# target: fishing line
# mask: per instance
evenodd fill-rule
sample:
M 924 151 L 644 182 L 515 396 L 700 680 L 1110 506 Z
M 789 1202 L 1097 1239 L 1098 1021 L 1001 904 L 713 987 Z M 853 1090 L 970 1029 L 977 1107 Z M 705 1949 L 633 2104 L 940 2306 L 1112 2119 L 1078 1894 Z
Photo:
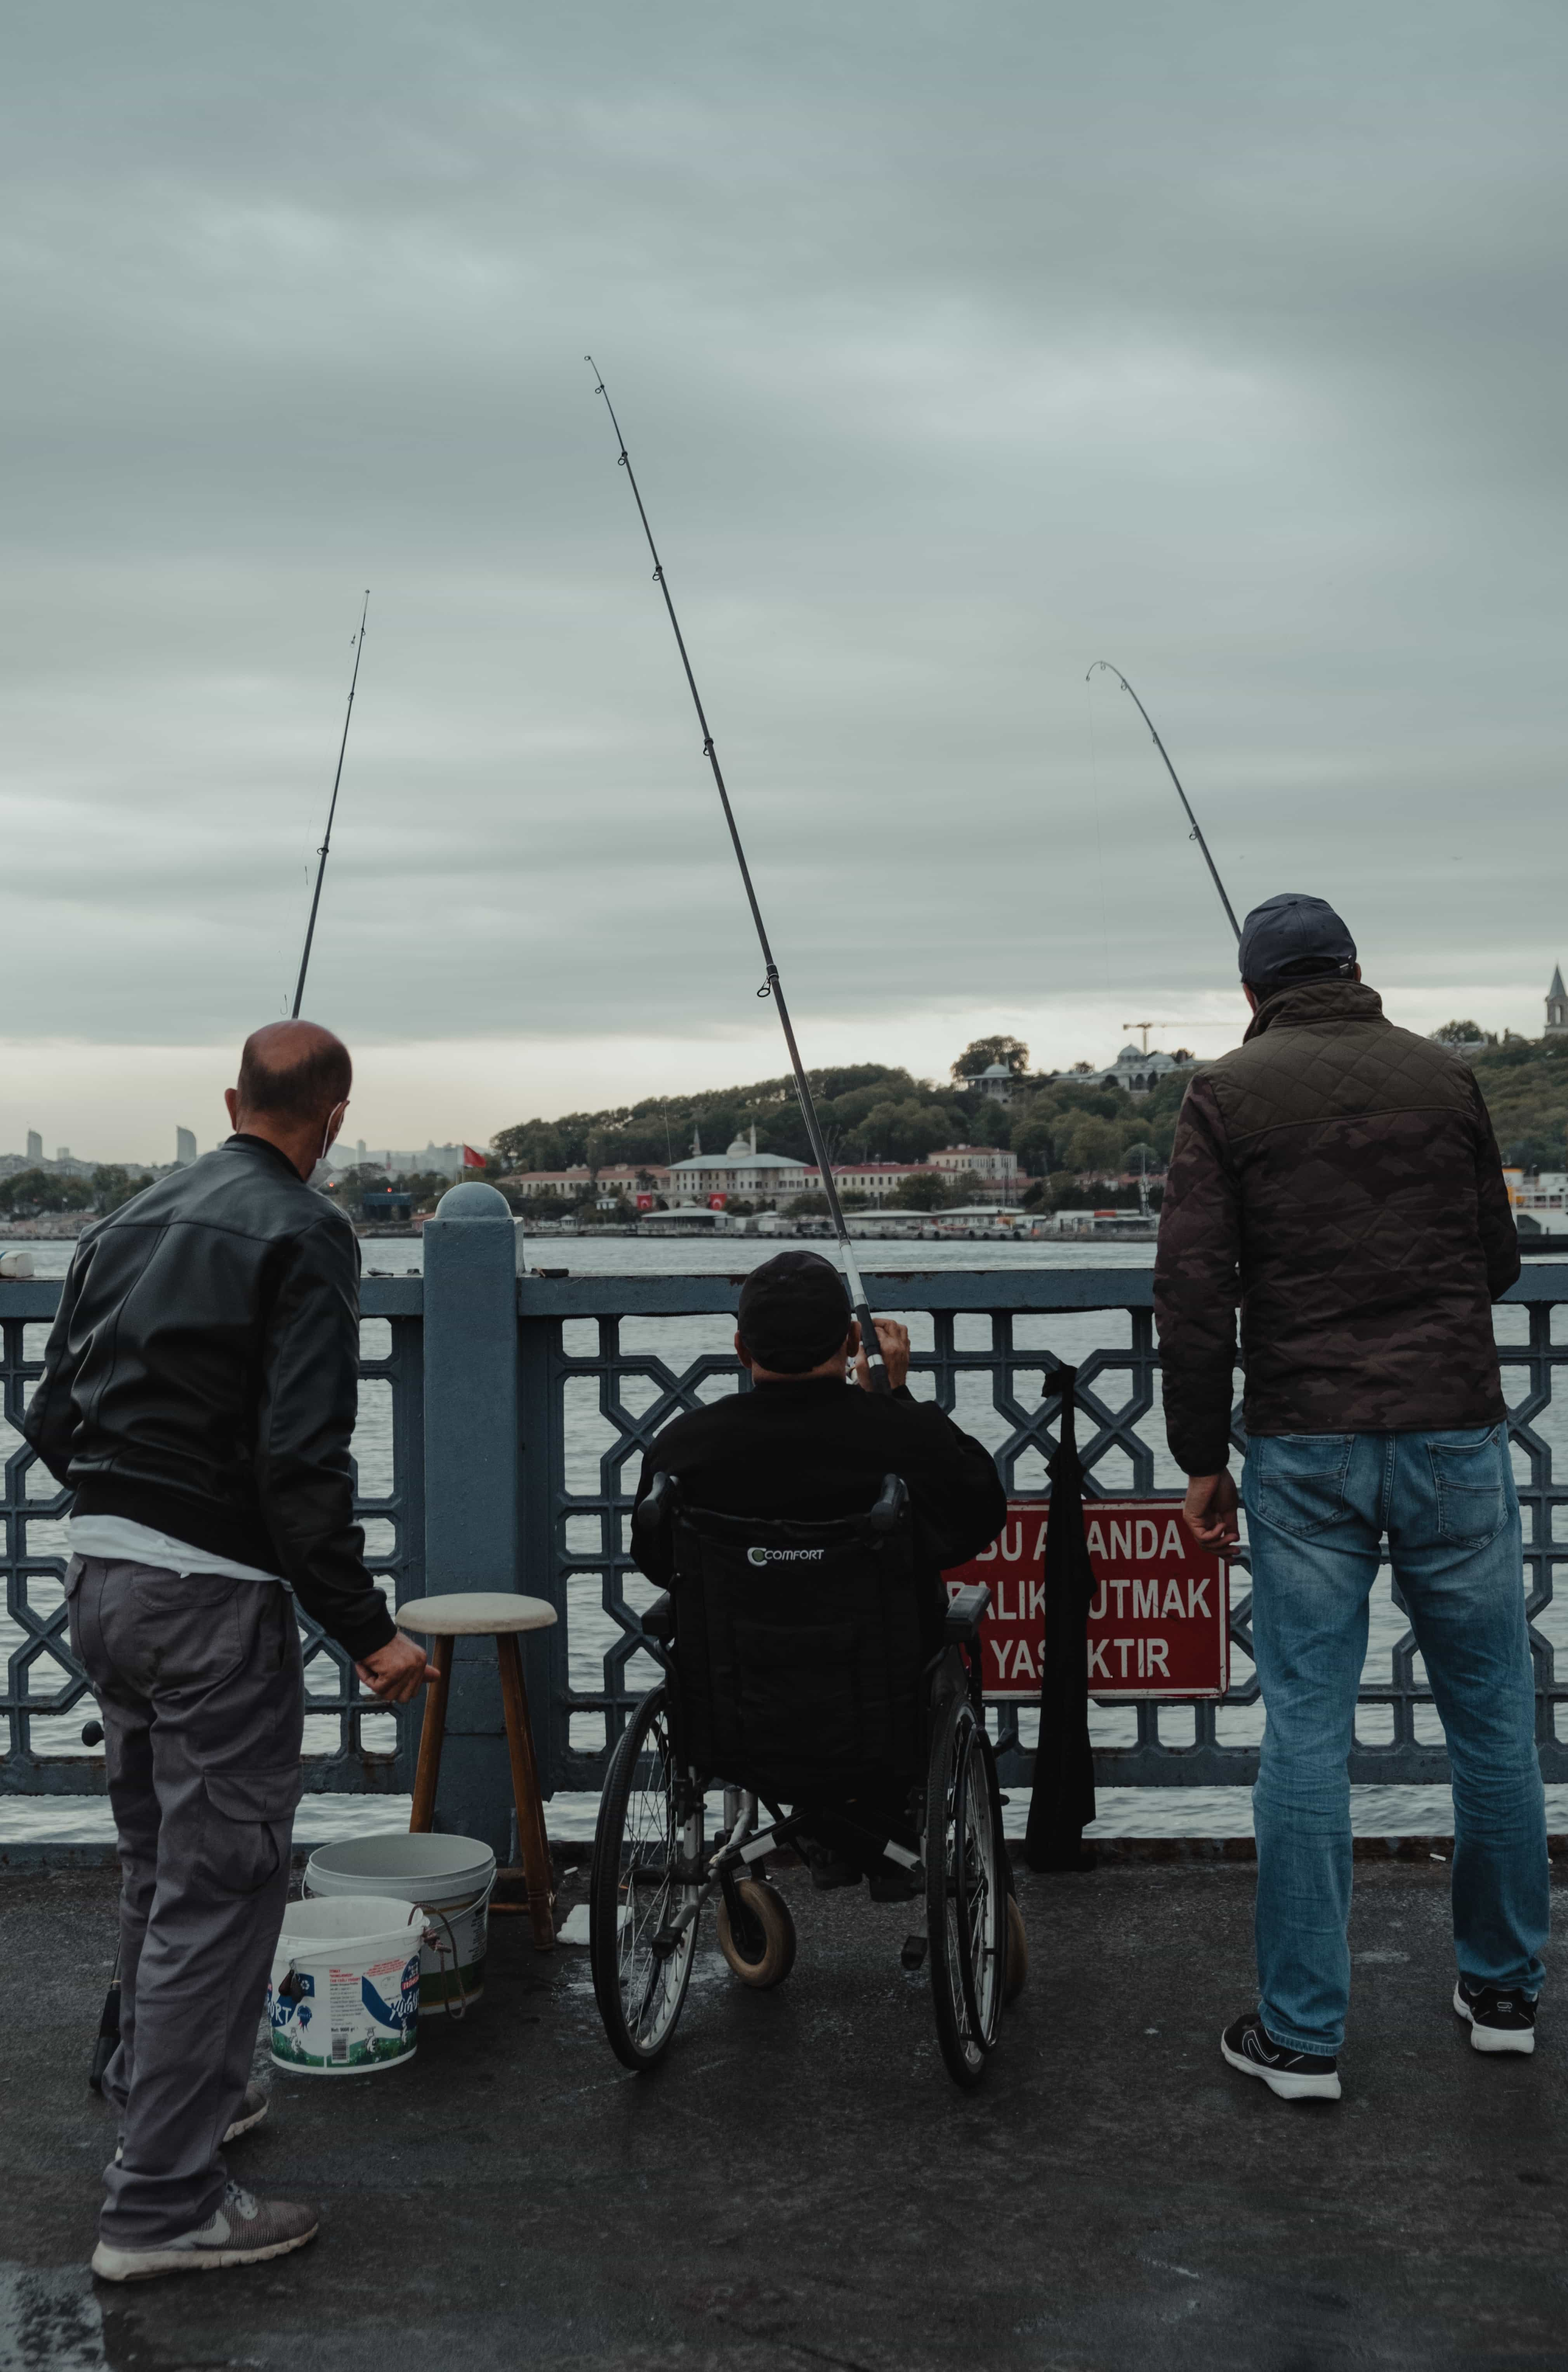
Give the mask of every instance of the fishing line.
M 1102 931 L 1102 967 L 1103 985 L 1108 993 L 1110 986 L 1108 917 L 1105 890 L 1102 827 L 1097 729 L 1093 691 L 1086 675 L 1086 696 L 1087 701 L 1091 748 L 1091 776 L 1096 828 L 1098 890 Z
M 1101 660 L 1092 664 L 1086 675 L 1086 683 L 1097 669 L 1103 669 L 1115 676 L 1137 708 L 1148 729 L 1179 797 L 1191 828 L 1190 835 L 1199 845 L 1229 922 L 1238 942 L 1241 935 L 1240 927 L 1202 832 L 1167 750 L 1143 703 L 1124 675 L 1110 663 Z
M 365 637 L 369 588 L 366 589 L 361 623 L 354 641 L 355 653 L 341 743 L 323 841 L 319 849 L 319 863 L 291 1017 L 299 1016 L 330 845 Z
M 819 1120 L 722 772 L 668 586 L 622 434 L 602 377 L 590 355 L 584 357 L 595 373 L 597 393 L 604 399 L 617 440 L 619 464 L 626 472 L 654 565 L 654 580 L 660 588 L 703 736 L 703 752 L 711 768 L 763 959 L 765 978 L 757 996 L 772 999 L 783 1029 L 806 1131 L 816 1160 L 838 1244 L 851 1303 L 869 1364 L 872 1387 L 886 1393 L 891 1387 L 856 1263 Z

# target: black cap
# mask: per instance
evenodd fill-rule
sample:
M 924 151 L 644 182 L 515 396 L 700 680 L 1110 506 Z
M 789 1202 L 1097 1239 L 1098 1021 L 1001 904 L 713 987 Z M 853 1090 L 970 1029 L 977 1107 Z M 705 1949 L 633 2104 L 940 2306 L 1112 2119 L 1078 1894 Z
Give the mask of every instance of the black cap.
M 836 1268 L 820 1255 L 802 1250 L 782 1252 L 752 1272 L 742 1287 L 738 1306 L 738 1331 L 750 1355 L 761 1366 L 781 1375 L 804 1374 L 826 1361 L 845 1341 L 853 1317 L 843 1279 Z
M 1349 976 L 1358 960 L 1355 944 L 1340 916 L 1324 900 L 1299 893 L 1280 893 L 1249 912 L 1241 932 L 1237 957 L 1242 980 L 1260 994 L 1275 992 L 1292 981 L 1324 974 Z

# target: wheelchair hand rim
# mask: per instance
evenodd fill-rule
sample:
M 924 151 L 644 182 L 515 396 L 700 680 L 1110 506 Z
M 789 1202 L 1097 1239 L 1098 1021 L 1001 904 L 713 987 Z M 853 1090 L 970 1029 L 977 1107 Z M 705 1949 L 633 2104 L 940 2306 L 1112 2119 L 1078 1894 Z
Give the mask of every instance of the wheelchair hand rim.
M 998 1847 L 984 1742 L 977 1720 L 965 1727 L 953 1790 L 954 1897 L 959 1943 L 958 1972 L 970 2037 L 983 2052 L 994 2049 L 998 2035 Z M 981 1809 L 991 1847 L 988 1868 L 981 1856 L 979 1875 L 983 1895 L 980 1925 L 990 1928 L 989 1941 L 977 1930 L 969 1881 L 969 1811 L 971 1796 Z M 988 1962 L 987 1978 L 988 2014 L 981 2010 L 976 1979 L 976 1960 L 982 1954 Z

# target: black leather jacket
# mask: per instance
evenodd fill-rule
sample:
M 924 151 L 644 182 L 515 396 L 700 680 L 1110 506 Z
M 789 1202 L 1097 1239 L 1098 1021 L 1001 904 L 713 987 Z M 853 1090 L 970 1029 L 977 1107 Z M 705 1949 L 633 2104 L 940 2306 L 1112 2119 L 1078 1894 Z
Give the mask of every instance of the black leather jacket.
M 75 1489 L 75 1514 L 115 1514 L 288 1580 L 307 1612 L 357 1658 L 392 1639 L 394 1623 L 364 1564 L 364 1533 L 353 1520 L 349 1446 L 355 1415 L 358 1343 L 358 1247 L 347 1217 L 302 1181 L 287 1157 L 261 1138 L 242 1134 L 146 1190 L 83 1235 L 69 1270 L 40 1383 L 22 1418 L 21 1430 L 53 1475 Z

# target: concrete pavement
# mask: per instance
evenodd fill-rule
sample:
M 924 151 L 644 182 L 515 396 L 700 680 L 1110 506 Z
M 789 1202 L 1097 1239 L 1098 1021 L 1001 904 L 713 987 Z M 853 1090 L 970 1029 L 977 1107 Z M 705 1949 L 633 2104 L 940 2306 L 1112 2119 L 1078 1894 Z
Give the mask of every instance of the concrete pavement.
M 1330 2372 L 1330 2367 L 1565 2372 L 1568 2359 L 1568 2010 L 1548 2005 L 1534 2061 L 1482 2060 L 1453 2016 L 1444 1866 L 1360 1866 L 1353 1945 L 1357 1988 L 1342 2105 L 1288 2107 L 1220 2064 L 1217 2029 L 1251 2002 L 1249 1868 L 1221 1863 L 1110 1866 L 1088 1877 L 1021 1878 L 1034 1969 L 981 2093 L 961 2097 L 941 2071 L 924 1980 L 899 1970 L 905 1910 L 812 1892 L 799 1869 L 784 1873 L 802 1942 L 788 1984 L 765 1997 L 735 1985 L 707 1936 L 672 2057 L 651 2079 L 623 2074 L 602 2041 L 583 1951 L 536 1957 L 519 1919 L 494 1922 L 488 1997 L 459 2029 L 431 2028 L 408 2069 L 341 2083 L 277 2076 L 273 2118 L 231 2152 L 231 2171 L 253 2189 L 319 2200 L 324 2229 L 311 2250 L 269 2267 L 114 2291 L 84 2273 L 110 2120 L 83 2081 L 111 1949 L 112 1874 L 83 1870 L 0 1878 L 6 2017 L 0 2105 L 6 2213 L 0 2251 L 0 2372 L 505 2372 L 548 2364 L 563 2372 Z

